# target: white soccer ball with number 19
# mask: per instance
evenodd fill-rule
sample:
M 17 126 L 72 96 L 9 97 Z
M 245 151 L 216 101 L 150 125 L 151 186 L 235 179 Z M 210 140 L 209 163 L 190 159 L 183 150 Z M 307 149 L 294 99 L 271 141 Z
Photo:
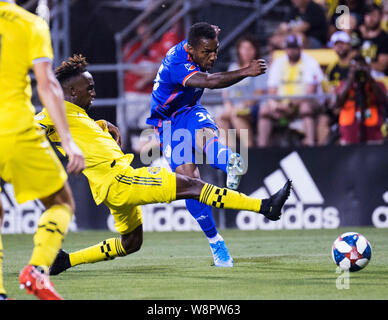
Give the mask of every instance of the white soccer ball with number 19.
M 358 271 L 364 268 L 370 261 L 372 252 L 371 247 L 367 239 L 362 235 L 356 232 L 347 232 L 338 237 L 334 242 L 332 248 L 332 257 L 334 261 L 342 270 L 347 271 L 353 272 Z

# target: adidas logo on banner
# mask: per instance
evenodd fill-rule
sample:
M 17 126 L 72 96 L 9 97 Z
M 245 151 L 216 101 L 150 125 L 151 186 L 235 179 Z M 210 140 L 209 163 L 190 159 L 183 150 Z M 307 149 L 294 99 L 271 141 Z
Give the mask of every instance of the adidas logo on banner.
M 267 198 L 272 194 L 278 191 L 281 186 L 286 182 L 287 178 L 292 180 L 293 184 L 293 189 L 286 203 L 280 220 L 276 221 L 269 221 L 262 215 L 246 211 L 240 211 L 236 218 L 237 227 L 244 230 L 263 229 L 267 230 L 278 229 L 300 229 L 337 228 L 340 223 L 338 210 L 334 207 L 323 207 L 325 201 L 322 195 L 303 162 L 298 153 L 294 151 L 280 161 L 280 168 L 264 178 L 264 186 L 249 195 L 258 198 Z

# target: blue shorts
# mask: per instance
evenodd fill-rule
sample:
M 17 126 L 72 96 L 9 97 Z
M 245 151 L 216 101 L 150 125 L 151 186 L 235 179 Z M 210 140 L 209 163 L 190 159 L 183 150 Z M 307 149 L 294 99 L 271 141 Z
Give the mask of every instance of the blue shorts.
M 172 115 L 171 119 L 162 121 L 158 127 L 154 127 L 156 135 L 159 140 L 162 150 L 164 156 L 168 162 L 173 172 L 175 172 L 176 168 L 182 164 L 191 163 L 197 164 L 197 160 L 195 156 L 196 150 L 196 145 L 195 140 L 196 130 L 207 127 L 211 128 L 218 132 L 218 129 L 214 121 L 207 110 L 202 105 L 196 105 L 189 108 L 185 108 Z

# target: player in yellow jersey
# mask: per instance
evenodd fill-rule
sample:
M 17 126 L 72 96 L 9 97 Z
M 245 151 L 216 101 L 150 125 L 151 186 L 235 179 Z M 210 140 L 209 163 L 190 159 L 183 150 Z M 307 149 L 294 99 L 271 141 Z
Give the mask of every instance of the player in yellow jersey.
M 28 264 L 20 273 L 19 278 L 21 285 L 29 294 L 33 293 L 40 299 L 62 299 L 55 290 L 47 275 L 48 268 L 54 260 L 58 250 L 61 246 L 74 210 L 74 201 L 67 181 L 67 175 L 39 126 L 34 119 L 35 111 L 31 103 L 31 89 L 28 71 L 32 69 L 36 77 L 39 96 L 53 119 L 58 133 L 61 137 L 63 147 L 69 157 L 68 173 L 80 173 L 84 167 L 84 159 L 81 151 L 74 142 L 69 130 L 63 102 L 63 92 L 52 70 L 52 62 L 53 55 L 49 30 L 48 26 L 44 20 L 18 6 L 12 1 L 0 1 L 0 123 L 0 177 L 13 185 L 16 199 L 19 203 L 39 198 L 47 209 L 39 219 L 38 228 L 34 236 L 34 248 Z
M 69 254 L 61 249 L 50 270 L 50 274 L 54 275 L 79 264 L 110 260 L 116 257 L 130 254 L 140 249 L 143 237 L 141 205 L 162 202 L 170 202 L 174 200 L 192 198 L 211 206 L 219 208 L 256 211 L 263 214 L 271 220 L 279 220 L 282 206 L 290 194 L 291 182 L 287 181 L 285 185 L 279 192 L 267 199 L 256 199 L 226 188 L 220 188 L 206 183 L 200 180 L 180 175 L 169 171 L 164 168 L 152 167 L 133 168 L 131 165 L 133 154 L 124 154 L 109 132 L 109 127 L 100 125 L 89 117 L 86 112 L 92 104 L 95 94 L 93 77 L 86 69 L 87 63 L 85 57 L 74 55 L 56 69 L 55 74 L 62 86 L 64 92 L 67 117 L 69 122 L 70 130 L 77 144 L 85 155 L 86 167 L 83 172 L 88 179 L 94 200 L 97 204 L 104 203 L 109 209 L 115 220 L 115 227 L 122 237 L 107 239 L 94 246 Z M 47 112 L 44 110 L 35 117 L 47 131 L 49 137 L 56 145 L 60 141 L 52 122 Z

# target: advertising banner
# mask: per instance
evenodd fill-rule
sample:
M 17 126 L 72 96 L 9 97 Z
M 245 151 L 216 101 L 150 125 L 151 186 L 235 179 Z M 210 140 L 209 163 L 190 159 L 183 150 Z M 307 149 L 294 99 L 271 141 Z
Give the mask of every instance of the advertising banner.
M 308 229 L 335 228 L 349 226 L 374 226 L 378 228 L 388 228 L 388 146 L 363 146 L 343 147 L 334 146 L 296 149 L 280 148 L 250 149 L 246 160 L 249 172 L 242 178 L 239 191 L 258 198 L 266 198 L 281 188 L 287 179 L 293 180 L 293 191 L 284 208 L 284 212 L 280 220 L 275 222 L 266 220 L 263 215 L 243 211 L 213 210 L 215 220 L 219 228 L 238 228 L 243 230 Z M 70 227 L 70 231 L 94 229 L 108 229 L 114 231 L 114 221 L 105 205 L 96 206 L 90 192 L 87 180 L 84 176 L 76 177 L 70 176 L 69 180 L 76 203 L 76 213 Z M 170 204 L 155 204 L 142 206 L 143 216 L 143 227 L 145 231 L 200 231 L 199 226 L 186 209 L 184 199 Z M 43 205 L 37 200 L 20 205 L 16 203 L 11 185 L 4 183 L 1 197 L 5 211 L 5 215 L 2 229 L 2 233 L 33 233 L 37 227 L 39 216 L 44 210 Z M 200 169 L 202 180 L 222 186 L 225 182 L 225 175 L 207 165 L 202 165 Z M 169 167 L 162 158 L 151 165 Z
M 279 221 L 274 222 L 266 220 L 263 216 L 245 212 L 239 212 L 235 218 L 227 214 L 227 226 L 243 229 L 300 229 L 333 228 L 345 226 L 373 226 L 381 228 L 388 226 L 388 146 L 365 146 L 342 147 L 334 146 L 311 148 L 301 148 L 296 150 L 281 148 L 249 150 L 248 175 L 243 177 L 240 187 L 240 191 L 259 198 L 265 198 L 279 189 L 287 179 L 291 179 L 293 183 L 293 190 L 290 197 L 285 206 L 284 213 Z

